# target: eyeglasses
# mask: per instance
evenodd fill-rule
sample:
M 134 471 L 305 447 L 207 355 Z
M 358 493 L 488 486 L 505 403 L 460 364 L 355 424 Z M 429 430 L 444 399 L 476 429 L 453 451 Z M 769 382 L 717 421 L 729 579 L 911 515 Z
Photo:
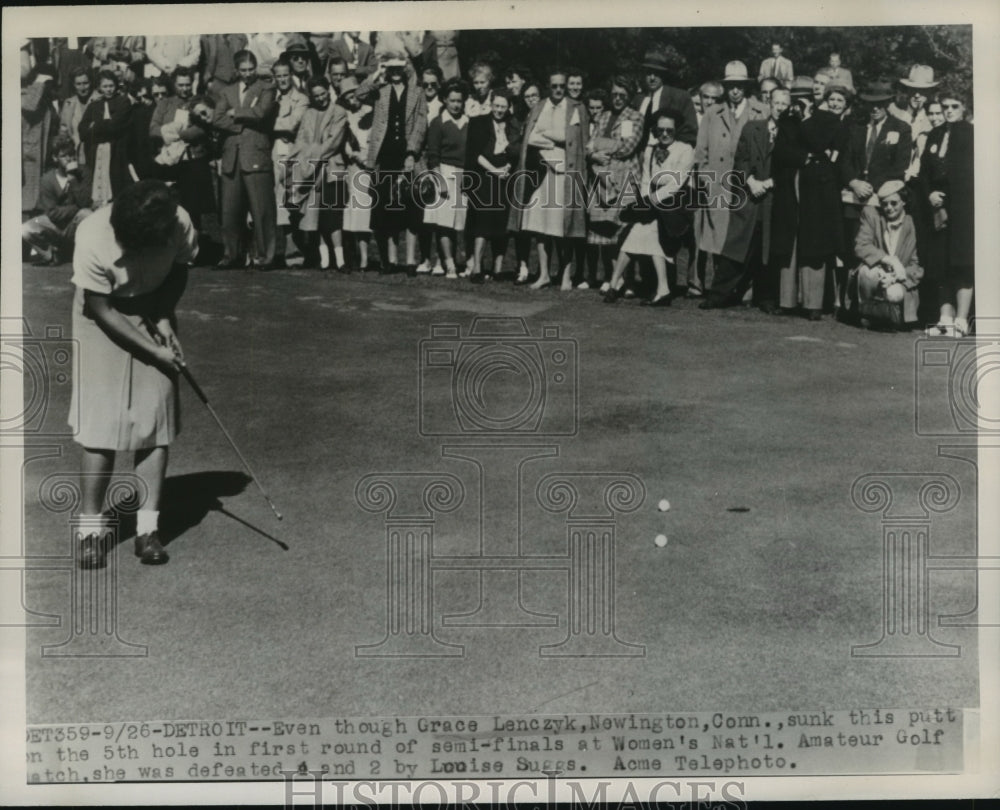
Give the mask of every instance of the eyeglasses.
M 881 204 L 885 207 L 891 207 L 893 208 L 902 206 L 903 202 L 900 200 L 883 200 Z
M 330 76 L 331 80 L 342 79 L 346 76 L 346 73 L 341 72 L 337 73 L 331 73 Z
M 439 87 L 439 83 L 435 82 L 423 82 L 423 88 L 428 89 L 434 88 L 435 89 Z
M 674 128 L 662 128 L 658 127 L 653 131 L 658 135 L 672 135 L 676 132 Z
M 958 103 L 946 103 L 941 105 L 943 109 L 960 109 L 962 105 Z
M 531 92 L 529 93 L 525 93 L 524 96 L 525 99 L 533 98 L 536 99 L 540 98 L 540 93 L 536 92 Z

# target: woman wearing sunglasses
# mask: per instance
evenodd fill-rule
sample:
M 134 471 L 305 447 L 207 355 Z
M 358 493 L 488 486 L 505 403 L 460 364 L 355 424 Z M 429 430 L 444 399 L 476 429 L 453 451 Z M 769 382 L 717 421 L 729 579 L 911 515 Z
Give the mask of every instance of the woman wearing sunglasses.
M 921 162 L 921 183 L 932 212 L 934 230 L 929 241 L 930 252 L 929 265 L 936 283 L 940 308 L 938 327 L 942 333 L 953 332 L 957 338 L 969 334 L 969 318 L 974 292 L 974 199 L 973 125 L 965 120 L 966 103 L 957 93 L 941 94 L 940 101 L 946 122 L 929 133 Z
M 653 146 L 645 151 L 641 187 L 642 198 L 635 212 L 649 211 L 649 215 L 634 222 L 628 231 L 615 262 L 613 276 L 604 298 L 605 303 L 615 303 L 620 295 L 619 289 L 624 271 L 630 260 L 642 256 L 651 256 L 656 275 L 657 285 L 654 297 L 645 303 L 655 307 L 669 306 L 672 298 L 667 277 L 667 262 L 673 262 L 679 243 L 665 234 L 666 218 L 680 214 L 671 203 L 686 185 L 695 159 L 694 149 L 688 144 L 675 140 L 677 123 L 683 117 L 678 113 L 663 109 L 659 114 L 652 130 L 655 141 Z

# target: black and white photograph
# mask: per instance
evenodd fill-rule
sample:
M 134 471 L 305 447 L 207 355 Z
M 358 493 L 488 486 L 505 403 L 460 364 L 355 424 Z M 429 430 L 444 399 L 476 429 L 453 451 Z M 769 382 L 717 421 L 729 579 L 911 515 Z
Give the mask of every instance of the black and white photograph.
M 997 145 L 1000 7 L 972 0 L 936 7 L 898 2 L 806 9 L 792 3 L 452 2 L 6 7 L 3 12 L 3 269 L 0 275 L 0 620 L 5 804 L 335 804 L 740 806 L 759 799 L 984 799 L 1000 793 L 1000 503 L 1000 207 Z

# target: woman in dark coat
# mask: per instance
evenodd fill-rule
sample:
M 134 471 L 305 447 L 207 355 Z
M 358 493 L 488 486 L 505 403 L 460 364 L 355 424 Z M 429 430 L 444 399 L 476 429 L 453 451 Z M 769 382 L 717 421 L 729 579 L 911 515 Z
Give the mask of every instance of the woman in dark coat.
M 939 326 L 943 333 L 954 325 L 954 334 L 960 338 L 969 332 L 968 319 L 974 294 L 974 197 L 973 126 L 964 120 L 965 102 L 954 95 L 942 95 L 941 100 L 946 124 L 929 132 L 921 163 L 921 182 L 932 213 L 934 229 L 929 239 L 931 274 L 937 284 L 940 307 Z
M 131 104 L 128 94 L 120 93 L 120 82 L 116 74 L 108 70 L 102 70 L 98 77 L 99 97 L 90 103 L 81 120 L 79 131 L 85 149 L 87 163 L 93 175 L 92 199 L 95 209 L 107 203 L 133 181 L 128 169 Z
M 774 181 L 769 254 L 770 267 L 780 276 L 780 313 L 786 313 L 798 307 L 798 282 L 795 261 L 795 251 L 799 217 L 799 206 L 796 178 L 808 155 L 801 139 L 801 123 L 799 110 L 792 108 L 781 114 L 777 121 L 778 130 L 771 157 L 771 174 Z
M 806 120 L 802 122 L 800 130 L 801 144 L 809 155 L 799 174 L 799 213 L 796 249 L 796 259 L 802 304 L 810 320 L 821 320 L 827 273 L 835 267 L 836 257 L 843 252 L 843 233 L 840 185 L 834 164 L 846 145 L 847 127 L 840 117 L 840 111 L 818 109 Z
M 493 258 L 493 276 L 499 276 L 507 246 L 508 199 L 509 177 L 516 168 L 520 147 L 521 134 L 519 124 L 511 115 L 511 98 L 507 90 L 494 90 L 490 115 L 471 118 L 469 125 L 466 156 L 466 171 L 476 175 L 476 180 L 469 192 L 466 230 L 474 239 L 474 253 L 477 276 L 483 274 L 482 258 L 485 245 L 489 239 Z

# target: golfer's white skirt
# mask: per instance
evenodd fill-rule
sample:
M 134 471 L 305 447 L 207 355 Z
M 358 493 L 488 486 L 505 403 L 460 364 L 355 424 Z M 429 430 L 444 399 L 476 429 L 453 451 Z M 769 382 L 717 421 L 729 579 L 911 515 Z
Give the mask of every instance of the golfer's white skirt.
M 443 199 L 439 196 L 432 204 L 425 209 L 424 224 L 460 231 L 464 229 L 467 209 L 467 201 L 460 192 L 463 169 L 459 167 L 442 164 L 437 168 L 444 179 L 448 195 L 447 199 Z

